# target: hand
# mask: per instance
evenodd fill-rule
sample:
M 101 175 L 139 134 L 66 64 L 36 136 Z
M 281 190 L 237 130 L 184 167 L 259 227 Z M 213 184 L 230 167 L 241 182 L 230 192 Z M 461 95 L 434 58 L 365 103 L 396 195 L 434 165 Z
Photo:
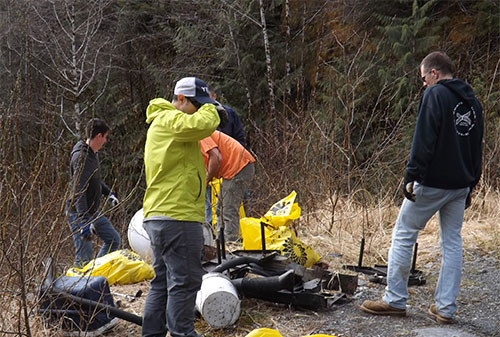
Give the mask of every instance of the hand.
M 92 234 L 90 228 L 90 226 L 92 225 L 85 222 L 80 224 L 80 234 L 84 240 L 91 240 L 91 236 Z
M 471 204 L 472 198 L 471 200 L 472 189 L 471 189 L 466 198 L 465 205 L 465 209 L 469 208 Z
M 110 201 L 112 206 L 114 207 L 118 205 L 119 203 L 119 201 L 114 192 L 112 192 L 111 194 L 110 192 L 109 199 Z
M 219 115 L 220 121 L 219 127 L 222 129 L 229 121 L 228 117 L 227 112 L 224 108 L 220 103 L 216 101 L 216 104 L 214 104 L 216 108 Z
M 96 229 L 94 223 L 91 223 L 89 227 L 90 233 L 93 235 L 97 235 Z
M 417 201 L 416 200 L 416 197 L 414 193 L 413 194 L 414 180 L 407 174 L 409 173 L 405 173 L 402 189 L 405 197 L 409 200 L 413 202 Z

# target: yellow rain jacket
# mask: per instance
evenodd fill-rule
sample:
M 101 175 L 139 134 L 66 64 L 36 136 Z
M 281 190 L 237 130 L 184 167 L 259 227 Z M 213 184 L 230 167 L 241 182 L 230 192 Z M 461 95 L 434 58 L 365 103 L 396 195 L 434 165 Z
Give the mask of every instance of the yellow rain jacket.
M 211 104 L 205 104 L 193 114 L 187 114 L 178 110 L 169 102 L 161 97 L 151 100 L 146 111 L 146 122 L 150 124 L 146 140 L 144 157 L 146 182 L 146 190 L 143 202 L 144 218 L 155 216 L 164 216 L 181 221 L 204 222 L 204 211 L 206 180 L 205 168 L 198 142 L 212 133 L 220 123 L 219 117 L 215 106 Z

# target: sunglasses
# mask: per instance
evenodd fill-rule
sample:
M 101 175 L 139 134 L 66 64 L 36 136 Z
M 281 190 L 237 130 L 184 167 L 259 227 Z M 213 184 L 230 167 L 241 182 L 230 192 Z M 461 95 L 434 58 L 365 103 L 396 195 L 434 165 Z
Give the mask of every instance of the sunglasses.
M 426 76 L 432 72 L 432 70 L 439 71 L 439 69 L 436 69 L 434 68 L 432 69 L 425 74 L 421 77 L 422 82 L 426 82 Z
M 187 100 L 190 101 L 193 106 L 195 106 L 196 109 L 198 109 L 203 105 L 194 99 L 195 98 L 190 97 L 186 97 Z
M 421 77 L 422 82 L 426 82 L 426 76 L 432 71 L 430 71 L 428 72 Z

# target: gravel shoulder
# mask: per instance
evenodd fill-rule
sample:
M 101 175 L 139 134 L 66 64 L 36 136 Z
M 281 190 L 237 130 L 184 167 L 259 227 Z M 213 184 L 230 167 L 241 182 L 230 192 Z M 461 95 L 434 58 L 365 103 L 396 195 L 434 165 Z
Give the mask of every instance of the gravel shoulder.
M 363 312 L 358 308 L 365 299 L 381 299 L 385 285 L 369 282 L 364 275 L 360 274 L 358 287 L 350 302 L 336 305 L 330 310 L 319 312 L 296 310 L 288 307 L 254 299 L 242 299 L 242 314 L 234 326 L 223 329 L 212 329 L 201 319 L 196 322 L 197 329 L 209 337 L 229 336 L 242 337 L 254 329 L 263 327 L 276 329 L 285 337 L 297 337 L 315 334 L 325 334 L 340 337 L 392 337 L 396 336 L 415 337 L 483 337 L 500 336 L 500 261 L 498 252 L 484 254 L 478 249 L 466 249 L 464 253 L 464 268 L 461 288 L 458 299 L 459 308 L 452 325 L 439 325 L 427 313 L 428 307 L 433 301 L 433 294 L 439 271 L 439 263 L 435 262 L 418 267 L 425 275 L 427 285 L 410 287 L 410 297 L 407 309 L 407 317 L 374 316 Z M 140 336 L 140 327 L 128 322 L 122 322 L 107 336 Z M 145 295 L 133 303 L 122 301 L 124 309 L 140 315 L 144 306 Z M 129 293 L 137 290 L 138 284 L 120 287 L 122 292 Z M 148 289 L 148 282 L 143 282 L 138 286 L 146 293 Z
M 337 306 L 330 311 L 320 314 L 325 316 L 326 323 L 317 329 L 316 333 L 331 334 L 339 337 L 344 336 L 354 337 L 369 336 L 420 336 L 418 329 L 427 329 L 425 335 L 432 333 L 436 336 L 445 337 L 447 331 L 453 332 L 448 336 L 474 336 L 481 337 L 500 336 L 500 266 L 499 259 L 492 254 L 483 255 L 478 251 L 465 251 L 464 269 L 461 288 L 458 299 L 459 307 L 454 319 L 454 324 L 444 326 L 437 323 L 427 314 L 428 306 L 433 303 L 433 295 L 439 269 L 436 265 L 424 266 L 424 271 L 427 281 L 426 285 L 410 287 L 410 298 L 407 308 L 407 317 L 402 318 L 370 315 L 361 311 L 359 307 L 365 299 L 380 299 L 384 291 L 384 285 L 367 282 L 361 277 L 358 288 L 351 303 Z

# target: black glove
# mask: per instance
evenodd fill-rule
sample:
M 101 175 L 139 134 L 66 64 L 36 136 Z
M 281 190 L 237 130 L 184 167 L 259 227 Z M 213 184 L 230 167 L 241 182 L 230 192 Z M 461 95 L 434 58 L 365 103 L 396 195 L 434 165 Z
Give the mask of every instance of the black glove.
M 471 188 L 469 193 L 468 194 L 466 198 L 465 205 L 465 209 L 469 208 L 471 204 L 472 201 L 471 196 L 472 192 L 472 188 Z
M 216 108 L 219 115 L 220 121 L 219 127 L 221 128 L 221 129 L 225 127 L 225 126 L 229 121 L 227 112 L 223 106 L 218 102 L 217 101 L 214 105 Z
M 415 180 L 415 179 L 408 174 L 408 172 L 405 172 L 403 184 L 402 189 L 405 197 L 409 200 L 413 202 L 417 201 L 416 200 L 416 196 L 413 192 L 413 188 Z

